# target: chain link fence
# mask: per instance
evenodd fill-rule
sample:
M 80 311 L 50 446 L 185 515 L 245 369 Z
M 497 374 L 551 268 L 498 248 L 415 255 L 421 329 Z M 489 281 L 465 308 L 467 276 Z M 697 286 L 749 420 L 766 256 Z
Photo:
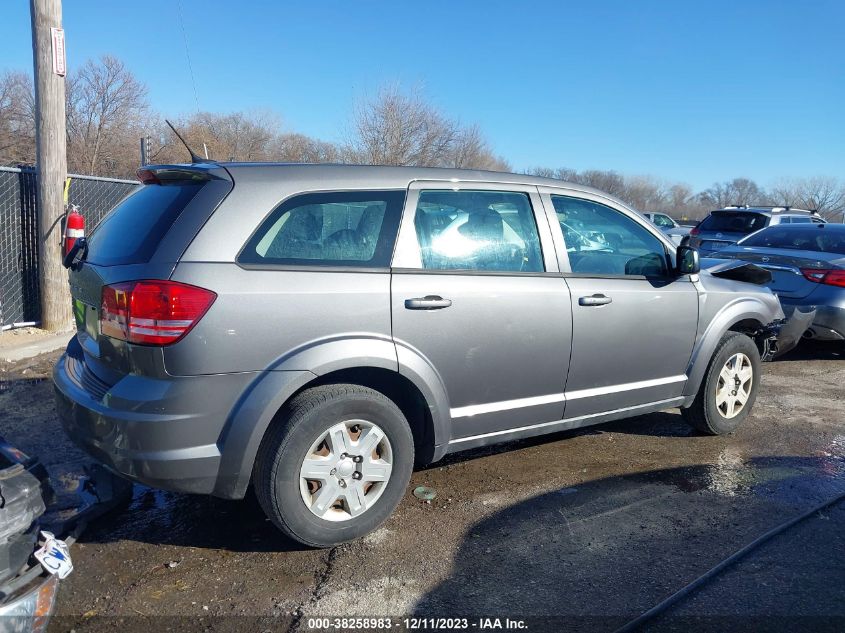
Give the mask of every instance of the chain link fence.
M 19 323 L 37 322 L 40 318 L 40 309 L 38 273 L 38 238 L 37 187 L 36 172 L 31 168 L 12 168 L 0 167 L 0 324 L 4 329 Z M 86 221 L 86 228 L 88 232 L 118 203 L 141 183 L 134 181 L 110 179 L 88 176 L 70 175 L 71 183 L 68 192 L 68 204 L 78 206 Z

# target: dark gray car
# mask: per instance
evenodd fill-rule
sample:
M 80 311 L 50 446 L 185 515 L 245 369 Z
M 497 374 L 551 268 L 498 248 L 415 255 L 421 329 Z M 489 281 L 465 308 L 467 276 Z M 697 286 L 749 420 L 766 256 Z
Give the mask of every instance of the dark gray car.
M 677 407 L 697 430 L 715 434 L 732 432 L 749 413 L 758 387 L 761 353 L 768 354 L 784 313 L 769 289 L 736 281 L 737 271 L 699 272 L 696 251 L 675 245 L 635 211 L 599 191 L 550 179 L 489 172 L 414 168 L 249 164 L 154 166 L 139 172 L 146 184 L 117 207 L 76 251 L 70 279 L 78 330 L 53 372 L 59 411 L 68 434 L 86 450 L 118 473 L 152 486 L 230 498 L 242 498 L 251 482 L 266 513 L 281 530 L 305 544 L 326 546 L 363 535 L 384 521 L 403 496 L 413 465 L 434 462 L 450 452 Z
M 732 206 L 713 211 L 689 232 L 690 237 L 684 243 L 699 250 L 702 257 L 717 256 L 719 251 L 734 244 L 748 235 L 766 227 L 784 224 L 812 224 L 825 223 L 815 212 L 787 207 L 739 206 Z
M 796 310 L 815 311 L 815 317 L 809 328 L 803 333 L 804 337 L 829 341 L 845 341 L 845 224 L 824 224 L 786 224 L 769 227 L 753 234 L 719 253 L 720 257 L 749 261 L 770 271 L 773 276 L 769 286 L 779 298 L 786 314 L 790 315 Z

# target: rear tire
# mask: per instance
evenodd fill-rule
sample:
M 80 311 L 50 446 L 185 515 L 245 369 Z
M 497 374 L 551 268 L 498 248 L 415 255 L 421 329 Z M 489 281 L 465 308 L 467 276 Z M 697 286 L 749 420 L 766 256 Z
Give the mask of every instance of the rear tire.
M 761 362 L 757 345 L 747 336 L 737 332 L 728 332 L 721 340 L 714 353 L 695 399 L 690 407 L 680 410 L 687 423 L 700 432 L 711 435 L 721 435 L 733 432 L 745 419 L 749 414 L 755 401 L 759 383 Z
M 354 384 L 337 384 L 311 388 L 297 395 L 284 409 L 263 440 L 257 456 L 253 474 L 256 496 L 265 513 L 277 527 L 294 540 L 312 547 L 328 547 L 361 537 L 380 526 L 390 515 L 401 500 L 408 485 L 414 462 L 414 445 L 411 430 L 404 416 L 395 403 L 378 391 Z

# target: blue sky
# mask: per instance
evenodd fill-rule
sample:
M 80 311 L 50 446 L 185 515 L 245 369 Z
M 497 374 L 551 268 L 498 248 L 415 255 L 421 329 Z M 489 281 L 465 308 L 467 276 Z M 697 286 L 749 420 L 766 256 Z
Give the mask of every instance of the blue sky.
M 735 176 L 751 177 L 766 185 L 781 177 L 819 175 L 845 176 L 845 3 L 840 0 L 673 1 L 483 2 L 384 2 L 323 0 L 319 2 L 181 1 L 201 109 L 216 111 L 267 109 L 279 113 L 286 128 L 329 140 L 344 140 L 354 99 L 373 94 L 386 81 L 423 87 L 428 98 L 453 118 L 480 125 L 496 150 L 518 170 L 534 166 L 610 169 L 685 181 L 698 188 Z M 196 110 L 176 0 L 135 2 L 64 0 L 64 15 L 69 67 L 107 52 L 121 58 L 148 87 L 152 106 L 172 117 Z M 0 70 L 32 68 L 29 2 L 6 0 L 0 10 Z

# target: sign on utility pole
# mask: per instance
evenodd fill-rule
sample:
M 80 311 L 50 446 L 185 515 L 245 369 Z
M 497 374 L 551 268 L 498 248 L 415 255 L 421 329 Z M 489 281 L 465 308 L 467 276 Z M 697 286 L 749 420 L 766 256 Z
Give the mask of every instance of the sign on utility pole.
M 42 327 L 47 330 L 58 331 L 68 329 L 72 321 L 71 304 L 67 272 L 62 265 L 62 217 L 64 213 L 63 188 L 67 172 L 65 102 L 65 84 L 66 62 L 61 0 L 30 0 L 35 82 L 37 162 L 37 194 L 39 233 L 38 253 Z
M 151 147 L 151 136 L 146 136 L 140 138 L 140 157 L 141 155 L 140 164 L 142 167 L 149 164 L 150 156 L 152 152 Z

